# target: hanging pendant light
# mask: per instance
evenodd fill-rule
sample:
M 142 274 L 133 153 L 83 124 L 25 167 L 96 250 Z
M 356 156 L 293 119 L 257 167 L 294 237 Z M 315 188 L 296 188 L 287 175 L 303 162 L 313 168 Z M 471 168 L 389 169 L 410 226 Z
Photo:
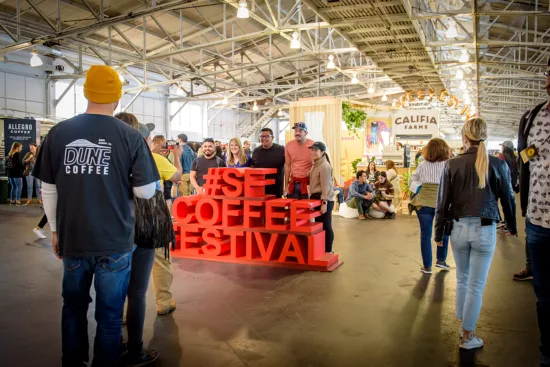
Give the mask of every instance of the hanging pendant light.
M 368 91 L 369 94 L 373 94 L 375 90 L 374 88 L 374 84 L 372 82 L 369 86 Z
M 237 14 L 237 18 L 239 18 L 244 19 L 249 18 L 249 11 L 247 7 L 247 1 L 245 0 L 241 0 L 239 3 L 239 8 Z
M 359 82 L 358 78 L 357 77 L 357 73 L 353 73 L 353 76 L 351 80 L 351 84 L 358 84 Z
M 279 109 L 278 112 L 277 116 L 280 117 L 284 116 L 283 115 L 282 109 Z
M 467 90 L 467 85 L 465 81 L 463 79 L 460 84 L 460 89 L 465 90 Z
M 462 80 L 464 76 L 463 71 L 460 69 L 458 69 L 457 73 L 456 71 L 455 79 L 460 80 Z
M 459 62 L 465 63 L 469 61 L 469 55 L 466 49 L 463 49 L 459 58 Z
M 258 111 L 259 109 L 259 108 L 256 101 L 255 100 L 253 106 L 252 110 L 254 111 Z
M 336 67 L 335 63 L 334 62 L 334 57 L 333 55 L 329 55 L 328 58 L 327 69 L 335 69 Z
M 445 38 L 449 39 L 454 38 L 455 38 L 459 35 L 458 34 L 455 21 L 451 19 L 448 24 L 448 27 L 445 33 Z
M 43 65 L 43 61 L 42 60 L 35 49 L 32 52 L 32 56 L 30 60 L 30 66 L 33 67 L 38 67 Z
M 387 102 L 388 98 L 386 94 L 386 93 L 385 91 L 383 96 L 382 96 L 381 100 L 385 102 L 386 100 Z
M 299 38 L 299 34 L 296 30 L 292 35 L 292 39 L 290 47 L 292 49 L 298 49 L 301 47 L 300 44 Z
M 227 96 L 224 96 L 221 103 L 223 105 L 228 105 L 228 100 Z

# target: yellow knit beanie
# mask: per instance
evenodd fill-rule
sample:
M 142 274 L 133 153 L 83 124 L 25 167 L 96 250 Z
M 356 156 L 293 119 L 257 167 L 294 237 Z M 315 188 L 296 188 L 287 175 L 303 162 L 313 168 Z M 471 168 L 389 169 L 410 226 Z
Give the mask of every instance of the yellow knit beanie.
M 119 101 L 122 95 L 122 84 L 116 71 L 108 66 L 98 65 L 94 65 L 87 71 L 85 83 L 83 88 L 85 97 L 88 101 L 99 104 L 107 104 L 117 102 Z

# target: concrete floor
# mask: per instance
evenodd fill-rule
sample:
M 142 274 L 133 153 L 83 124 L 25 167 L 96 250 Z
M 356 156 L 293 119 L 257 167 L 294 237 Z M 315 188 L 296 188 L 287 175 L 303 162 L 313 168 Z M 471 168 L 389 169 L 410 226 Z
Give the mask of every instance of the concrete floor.
M 530 282 L 519 283 L 512 281 L 512 274 L 522 268 L 524 260 L 524 229 L 521 223 L 520 238 L 506 238 L 500 234 L 484 297 L 484 302 L 478 325 L 478 335 L 485 340 L 485 348 L 476 352 L 459 352 L 459 325 L 454 316 L 455 288 L 455 272 L 435 272 L 431 277 L 420 274 L 419 228 L 416 217 L 399 216 L 396 220 L 362 222 L 334 217 L 335 247 L 345 264 L 332 273 L 301 272 L 252 266 L 181 260 L 174 260 L 175 279 L 173 289 L 178 308 L 171 316 L 156 317 L 152 293 L 149 294 L 144 341 L 160 353 L 159 366 L 219 367 L 248 366 L 258 367 L 271 366 L 449 366 L 536 367 L 539 360 L 535 300 Z M 0 357 L 2 366 L 59 366 L 62 263 L 51 254 L 50 240 L 37 240 L 32 231 L 43 212 L 37 207 L 17 208 L 1 205 L 0 210 Z M 95 328 L 92 304 L 89 312 L 91 334 Z M 451 250 L 448 263 L 454 265 Z

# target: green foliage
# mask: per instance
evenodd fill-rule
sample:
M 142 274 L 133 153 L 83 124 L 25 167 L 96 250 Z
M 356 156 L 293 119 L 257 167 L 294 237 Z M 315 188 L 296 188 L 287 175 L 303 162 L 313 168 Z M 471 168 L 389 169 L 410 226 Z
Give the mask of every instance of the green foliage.
M 342 103 L 342 118 L 345 123 L 348 131 L 359 137 L 358 131 L 362 126 L 362 124 L 366 121 L 367 115 L 363 110 L 352 109 L 348 103 Z
M 403 179 L 401 182 L 401 191 L 404 195 L 406 198 L 410 197 L 411 191 L 409 190 L 409 186 L 410 174 L 407 172 L 403 174 Z
M 361 159 L 359 158 L 357 159 L 356 159 L 351 163 L 352 169 L 353 174 L 356 175 L 357 171 L 357 166 L 361 161 Z

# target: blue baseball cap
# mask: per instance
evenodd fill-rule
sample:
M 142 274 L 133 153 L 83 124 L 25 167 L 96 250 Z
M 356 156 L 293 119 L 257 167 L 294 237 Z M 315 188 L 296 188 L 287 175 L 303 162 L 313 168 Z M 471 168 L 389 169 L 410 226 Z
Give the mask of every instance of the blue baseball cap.
M 307 132 L 308 131 L 307 126 L 304 122 L 298 122 L 296 123 L 295 123 L 293 127 L 292 128 L 292 129 L 296 129 L 299 128 Z

